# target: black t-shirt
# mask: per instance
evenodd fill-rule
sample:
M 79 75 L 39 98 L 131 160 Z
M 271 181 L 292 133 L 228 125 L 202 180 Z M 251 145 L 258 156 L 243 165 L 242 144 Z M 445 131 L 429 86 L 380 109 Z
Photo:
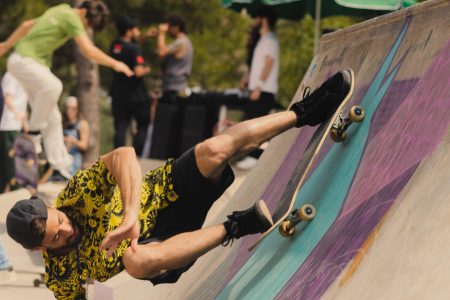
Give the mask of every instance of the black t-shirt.
M 124 74 L 113 71 L 113 82 L 110 91 L 113 100 L 123 98 L 125 97 L 131 101 L 144 101 L 148 99 L 148 97 L 143 79 L 135 76 L 128 77 Z M 136 66 L 145 64 L 139 45 L 133 42 L 128 42 L 118 39 L 111 44 L 110 49 L 110 55 L 115 59 L 124 62 L 132 71 Z

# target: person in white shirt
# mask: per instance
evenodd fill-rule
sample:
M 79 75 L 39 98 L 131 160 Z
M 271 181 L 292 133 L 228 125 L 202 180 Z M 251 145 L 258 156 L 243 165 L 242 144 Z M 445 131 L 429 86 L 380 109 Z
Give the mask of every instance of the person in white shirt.
M 271 6 L 262 6 L 257 12 L 255 16 L 255 23 L 259 28 L 260 37 L 257 43 L 252 56 L 248 81 L 248 87 L 250 91 L 250 97 L 245 107 L 245 114 L 244 119 L 251 119 L 267 115 L 274 105 L 278 87 L 279 66 L 280 62 L 279 55 L 279 45 L 278 40 L 274 31 L 277 19 L 276 13 Z M 256 163 L 262 152 L 260 149 L 251 153 L 235 165 L 240 169 L 245 170 L 251 169 Z
M 27 104 L 28 96 L 18 81 L 8 72 L 7 72 L 2 79 L 1 84 L 4 96 L 4 109 L 0 121 L 0 164 L 3 168 L 0 168 L 0 193 L 9 191 L 15 179 L 15 172 L 14 159 L 8 154 L 13 148 L 14 141 L 15 139 L 22 129 L 27 120 Z
M 249 77 L 249 88 L 251 92 L 249 104 L 247 108 L 246 115 L 247 119 L 259 117 L 268 113 L 273 105 L 278 89 L 279 61 L 279 44 L 274 29 L 277 19 L 276 13 L 271 7 L 263 6 L 258 11 L 255 17 L 260 29 L 260 37 L 254 51 L 252 59 Z

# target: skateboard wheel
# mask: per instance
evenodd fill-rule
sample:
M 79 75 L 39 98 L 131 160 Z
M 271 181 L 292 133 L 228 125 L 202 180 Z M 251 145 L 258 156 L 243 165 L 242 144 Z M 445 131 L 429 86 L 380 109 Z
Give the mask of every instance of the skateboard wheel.
M 343 142 L 346 139 L 347 135 L 345 131 L 340 133 L 339 133 L 337 129 L 334 129 L 330 130 L 330 136 L 333 141 L 337 143 Z
M 365 111 L 363 107 L 359 106 L 352 106 L 349 112 L 349 118 L 350 118 L 352 122 L 360 122 L 364 119 L 365 115 Z
M 34 287 L 39 287 L 41 283 L 41 280 L 37 279 L 34 279 L 33 283 Z
M 295 232 L 295 227 L 292 226 L 291 221 L 283 221 L 279 226 L 279 231 L 280 235 L 286 238 L 291 237 Z
M 306 204 L 302 206 L 298 212 L 298 218 L 302 220 L 303 221 L 310 221 L 315 217 L 316 211 L 315 207 L 310 204 Z

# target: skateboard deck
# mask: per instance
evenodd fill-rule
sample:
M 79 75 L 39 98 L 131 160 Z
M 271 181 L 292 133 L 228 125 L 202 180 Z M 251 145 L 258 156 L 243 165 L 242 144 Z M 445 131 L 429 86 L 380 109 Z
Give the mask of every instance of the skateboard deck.
M 38 185 L 39 175 L 39 164 L 38 157 L 35 151 L 34 144 L 30 137 L 25 134 L 20 134 L 15 140 L 13 148 L 14 149 L 12 155 L 14 156 L 16 172 L 16 178 L 18 183 L 32 189 L 36 190 Z
M 274 223 L 272 227 L 262 234 L 252 246 L 247 250 L 251 251 L 266 237 L 274 230 L 278 228 L 282 222 L 288 219 L 292 213 L 298 192 L 302 187 L 306 180 L 319 153 L 328 137 L 329 139 L 330 131 L 337 121 L 344 108 L 352 97 L 355 83 L 354 73 L 351 71 L 352 82 L 348 93 L 337 109 L 328 119 L 321 124 L 315 132 L 299 164 L 299 169 L 300 178 L 295 178 L 290 181 L 290 186 L 288 183 L 286 194 L 285 192 L 285 197 L 290 197 L 290 200 L 286 201 L 280 201 L 281 205 L 276 209 L 273 215 Z

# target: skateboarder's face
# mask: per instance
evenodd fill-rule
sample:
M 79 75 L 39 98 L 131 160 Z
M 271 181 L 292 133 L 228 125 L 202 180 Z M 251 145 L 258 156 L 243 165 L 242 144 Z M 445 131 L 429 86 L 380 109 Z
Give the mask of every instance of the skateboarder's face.
M 74 224 L 71 221 L 64 213 L 58 210 L 53 208 L 48 208 L 48 217 L 46 222 L 46 226 L 45 235 L 42 244 L 42 246 L 49 250 L 54 250 L 64 248 L 71 247 L 75 245 L 79 242 L 81 236 L 80 233 L 80 229 Z

